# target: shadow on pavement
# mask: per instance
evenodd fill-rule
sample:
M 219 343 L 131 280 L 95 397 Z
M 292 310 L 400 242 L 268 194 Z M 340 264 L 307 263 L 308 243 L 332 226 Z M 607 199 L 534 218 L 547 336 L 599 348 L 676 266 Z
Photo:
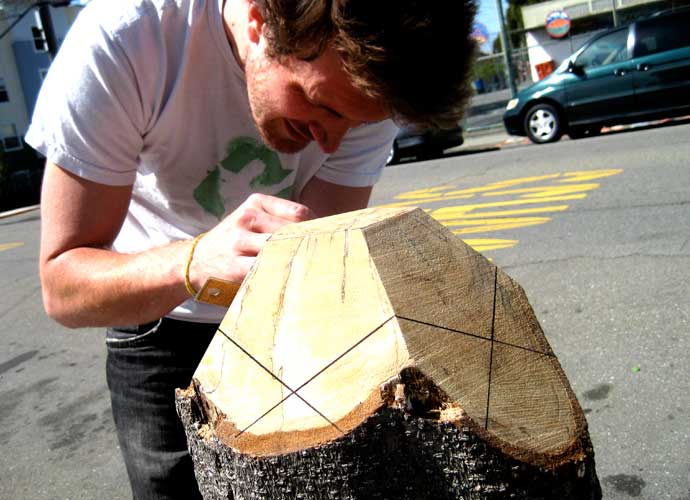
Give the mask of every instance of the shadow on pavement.
M 444 153 L 440 155 L 425 157 L 404 157 L 396 162 L 388 164 L 387 167 L 393 167 L 397 165 L 445 159 L 454 157 L 465 156 L 486 152 L 497 151 L 502 148 L 498 145 L 493 146 L 480 146 Z

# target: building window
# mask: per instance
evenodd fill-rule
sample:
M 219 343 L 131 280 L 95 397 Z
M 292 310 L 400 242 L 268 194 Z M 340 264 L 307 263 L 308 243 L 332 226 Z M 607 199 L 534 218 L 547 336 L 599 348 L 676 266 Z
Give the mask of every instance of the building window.
M 0 103 L 9 101 L 9 97 L 4 79 L 0 77 Z
M 22 141 L 17 132 L 16 124 L 11 123 L 9 124 L 0 124 L 0 144 L 5 152 L 20 150 L 23 148 Z
M 31 29 L 34 44 L 34 48 L 35 52 L 47 52 L 48 50 L 46 39 L 45 39 L 43 30 L 37 26 L 32 26 Z

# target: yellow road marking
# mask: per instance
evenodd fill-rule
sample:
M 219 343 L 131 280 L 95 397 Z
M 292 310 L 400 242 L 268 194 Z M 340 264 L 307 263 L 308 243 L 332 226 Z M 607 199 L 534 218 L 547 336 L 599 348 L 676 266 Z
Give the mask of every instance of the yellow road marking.
M 514 246 L 518 243 L 518 240 L 500 239 L 464 239 L 463 237 L 463 241 L 474 249 L 479 252 L 502 249 L 510 248 Z
M 25 244 L 22 242 L 12 242 L 14 243 L 10 243 L 0 244 L 0 252 L 23 246 Z
M 562 174 L 550 174 L 548 175 L 527 177 L 495 182 L 481 187 L 471 188 L 455 191 L 451 191 L 447 194 L 453 196 L 460 194 L 474 194 L 503 189 L 516 185 L 524 184 L 538 181 L 554 179 L 560 177 Z
M 441 201 L 449 201 L 463 199 L 468 199 L 473 197 L 473 194 L 465 194 L 467 195 L 447 196 L 441 196 L 422 198 L 416 200 L 408 201 L 394 202 L 389 204 L 381 205 L 384 207 L 388 207 L 393 208 L 411 206 L 418 206 L 423 203 L 429 203 Z M 400 198 L 399 196 L 395 198 Z
M 464 228 L 452 230 L 456 234 L 467 234 L 494 231 L 505 230 L 542 224 L 552 220 L 548 217 L 522 217 L 518 218 L 506 218 L 475 220 L 465 220 L 461 219 L 446 221 L 442 224 L 448 227 L 465 226 Z
M 495 191 L 483 194 L 483 196 L 500 196 L 518 194 L 525 198 L 548 198 L 575 193 L 590 191 L 601 186 L 597 183 L 592 183 L 588 184 L 582 184 L 532 187 Z
M 462 214 L 462 219 L 509 216 L 550 212 L 558 212 L 567 210 L 570 207 L 567 205 L 556 205 L 552 206 L 525 208 L 509 210 L 485 211 L 487 212 L 472 213 Z
M 578 194 L 555 197 L 536 199 L 512 200 L 489 202 L 467 205 L 461 205 L 436 209 L 431 212 L 432 217 L 440 221 L 462 217 L 465 213 L 485 208 L 489 208 L 511 206 L 559 201 L 582 199 L 586 197 L 586 194 Z
M 419 206 L 444 225 L 451 228 L 452 232 L 459 235 L 497 231 L 503 231 L 548 223 L 553 218 L 546 216 L 536 216 L 542 214 L 566 211 L 570 206 L 563 201 L 578 200 L 586 198 L 590 192 L 599 188 L 601 184 L 589 181 L 618 175 L 624 171 L 620 169 L 600 169 L 588 171 L 575 171 L 524 177 L 493 182 L 482 186 L 461 188 L 451 185 L 445 185 L 415 190 L 403 193 L 395 197 L 397 201 L 383 206 L 392 207 Z M 515 246 L 519 240 L 507 239 L 481 238 L 463 240 L 478 251 L 503 249 Z M 447 203 L 459 200 L 477 200 L 486 197 L 503 197 L 503 200 L 442 206 L 439 208 L 429 207 L 429 204 Z
M 564 180 L 557 181 L 562 183 L 567 182 L 582 182 L 617 175 L 623 172 L 623 169 L 610 169 L 606 170 L 579 171 L 563 173 Z

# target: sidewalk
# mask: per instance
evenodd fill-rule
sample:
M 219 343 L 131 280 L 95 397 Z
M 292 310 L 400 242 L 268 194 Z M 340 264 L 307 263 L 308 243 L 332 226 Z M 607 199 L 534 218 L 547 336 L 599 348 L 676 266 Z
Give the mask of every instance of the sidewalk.
M 510 89 L 504 89 L 498 91 L 475 95 L 471 98 L 470 103 L 465 120 L 464 127 L 467 132 L 472 132 L 486 129 L 503 127 L 502 117 L 508 102 L 512 96 Z
M 471 99 L 465 120 L 463 121 L 464 133 L 464 143 L 461 148 L 466 149 L 493 148 L 515 143 L 522 143 L 527 138 L 509 135 L 504 128 L 502 118 L 507 103 L 511 98 L 511 89 L 504 89 L 498 91 L 474 95 Z
M 480 131 L 474 130 L 465 134 L 463 145 L 457 151 L 472 149 L 478 149 L 501 148 L 507 146 L 521 144 L 529 144 L 530 142 L 527 137 L 509 135 L 502 126 L 496 128 L 486 129 Z
M 24 207 L 2 212 L 0 212 L 0 219 L 2 219 L 30 212 L 39 209 L 41 205 L 33 205 L 31 206 Z

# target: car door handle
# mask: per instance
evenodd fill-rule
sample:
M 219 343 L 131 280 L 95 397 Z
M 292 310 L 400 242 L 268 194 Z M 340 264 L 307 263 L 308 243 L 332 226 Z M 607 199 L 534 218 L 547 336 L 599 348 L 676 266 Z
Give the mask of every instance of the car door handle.
M 617 76 L 623 76 L 627 74 L 627 69 L 623 68 L 616 68 L 613 72 L 614 75 Z
M 640 71 L 645 72 L 652 68 L 651 64 L 646 63 L 642 63 L 637 65 L 637 70 Z

